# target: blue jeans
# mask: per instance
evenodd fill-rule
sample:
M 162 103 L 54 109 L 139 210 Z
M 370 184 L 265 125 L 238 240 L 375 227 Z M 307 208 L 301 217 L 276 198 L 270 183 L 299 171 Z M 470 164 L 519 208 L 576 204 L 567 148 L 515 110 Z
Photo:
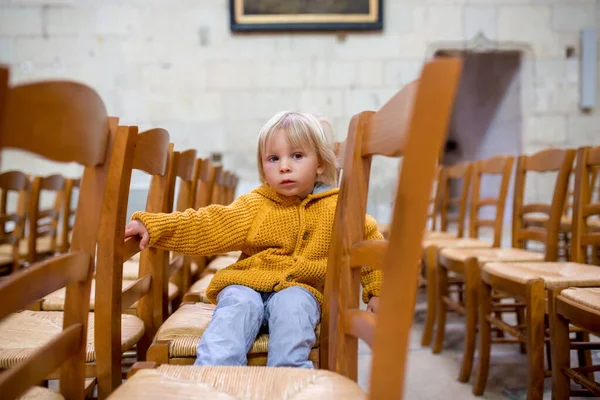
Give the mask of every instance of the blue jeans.
M 314 296 L 307 290 L 301 287 L 293 286 L 277 292 L 262 293 L 241 285 L 232 285 L 222 289 L 217 298 L 217 304 L 211 320 L 199 343 L 197 350 L 197 358 L 194 365 L 221 365 L 234 366 L 247 365 L 247 354 L 251 348 L 261 328 L 268 329 L 269 337 L 267 366 L 314 368 L 312 361 L 307 359 L 316 340 L 315 328 L 320 318 L 320 307 Z

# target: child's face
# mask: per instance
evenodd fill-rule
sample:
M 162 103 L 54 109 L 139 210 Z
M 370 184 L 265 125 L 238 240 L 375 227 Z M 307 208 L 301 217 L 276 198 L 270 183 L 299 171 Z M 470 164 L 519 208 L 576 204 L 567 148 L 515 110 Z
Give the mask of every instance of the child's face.
M 262 157 L 262 163 L 267 183 L 277 192 L 282 195 L 289 196 L 297 196 L 302 199 L 306 198 L 312 191 L 318 174 L 323 173 L 323 168 L 320 164 L 316 153 L 312 148 L 304 147 L 294 147 L 287 141 L 285 132 L 279 131 L 272 136 L 265 144 L 265 150 Z

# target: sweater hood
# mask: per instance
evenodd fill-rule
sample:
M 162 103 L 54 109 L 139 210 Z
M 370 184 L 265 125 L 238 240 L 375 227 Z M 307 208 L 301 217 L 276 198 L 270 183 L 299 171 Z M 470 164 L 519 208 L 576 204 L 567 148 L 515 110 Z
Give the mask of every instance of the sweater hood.
M 291 197 L 282 195 L 278 193 L 267 184 L 265 183 L 251 191 L 279 204 L 299 204 L 303 201 L 297 197 Z M 337 195 L 339 191 L 339 188 L 335 188 L 321 182 L 317 182 L 314 187 L 312 193 L 308 195 L 306 199 L 302 200 L 306 202 L 316 199 Z

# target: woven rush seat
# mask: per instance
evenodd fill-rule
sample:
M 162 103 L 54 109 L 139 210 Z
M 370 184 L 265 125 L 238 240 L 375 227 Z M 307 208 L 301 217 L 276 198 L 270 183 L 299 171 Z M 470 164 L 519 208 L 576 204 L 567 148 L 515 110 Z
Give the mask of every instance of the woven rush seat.
M 223 269 L 237 262 L 240 257 L 228 256 L 220 256 L 211 261 L 206 267 L 206 271 L 213 273 Z
M 545 288 L 550 289 L 567 286 L 589 287 L 590 286 L 600 286 L 600 267 L 591 265 L 569 262 L 532 262 L 510 263 L 500 263 L 495 262 L 484 264 L 482 269 L 487 273 L 523 284 L 530 280 L 536 279 L 540 278 L 544 280 Z
M 213 273 L 209 273 L 204 276 L 193 284 L 190 288 L 188 292 L 198 293 L 200 297 L 200 302 L 206 303 L 210 303 L 206 296 L 206 291 L 209 285 L 215 274 Z
M 111 399 L 123 399 L 142 398 L 146 400 L 168 398 L 173 400 L 188 399 L 245 399 L 249 400 L 268 399 L 309 399 L 313 400 L 324 399 L 366 399 L 367 396 L 356 382 L 327 370 L 290 368 L 242 367 L 207 367 L 162 365 L 156 369 L 144 369 L 139 371 L 122 385 L 111 395 Z
M 43 387 L 35 386 L 31 388 L 21 396 L 16 399 L 19 400 L 64 400 L 64 398 L 61 394 L 49 389 Z
M 440 253 L 440 259 L 445 259 L 460 262 L 465 262 L 468 258 L 475 257 L 477 258 L 480 264 L 497 261 L 500 262 L 529 262 L 544 261 L 544 255 L 540 253 L 520 249 L 510 248 L 443 248 Z
M 450 232 L 436 231 L 432 231 L 426 230 L 424 236 L 424 240 L 433 239 L 458 239 L 456 235 L 456 234 Z
M 425 238 L 422 242 L 422 247 L 425 248 L 431 246 L 436 246 L 442 248 L 452 247 L 453 248 L 491 248 L 493 244 L 489 242 L 477 239 L 469 238 L 429 238 Z
M 63 311 L 66 295 L 66 288 L 62 288 L 48 295 L 41 300 L 41 309 L 44 311 Z M 168 283 L 168 291 L 169 300 L 173 300 L 178 295 L 179 291 L 178 287 L 172 283 Z M 90 305 L 90 311 L 95 310 L 95 280 L 92 280 L 91 284 Z M 124 289 L 136 281 L 131 280 L 123 280 L 122 287 Z M 137 302 L 136 302 L 129 308 L 137 308 Z
M 139 277 L 139 255 L 137 259 L 130 259 L 123 264 L 123 280 L 137 280 Z M 193 275 L 198 272 L 198 265 L 195 263 L 191 263 L 190 270 Z M 136 253 L 137 256 L 141 253 Z
M 37 312 L 25 310 L 11 315 L 0 321 L 0 370 L 10 368 L 31 355 L 42 346 L 46 344 L 62 331 L 63 321 L 63 312 Z M 130 349 L 137 343 L 144 333 L 144 325 L 142 320 L 133 315 L 121 315 L 121 322 L 122 326 L 121 341 L 122 352 Z M 94 316 L 92 312 L 88 318 L 88 325 L 86 355 L 86 362 L 95 362 L 94 331 Z
M 13 259 L 12 254 L 8 254 L 0 253 L 0 265 L 3 265 L 13 263 L 14 260 Z
M 51 243 L 52 238 L 49 236 L 46 236 L 37 238 L 36 249 L 37 253 L 50 253 L 54 251 L 52 248 Z M 19 241 L 19 255 L 26 258 L 29 253 L 28 246 L 28 238 L 24 238 Z M 12 255 L 12 246 L 8 245 L 2 245 L 0 248 L 0 254 L 5 255 Z M 59 239 L 57 236 L 57 245 L 61 245 Z
M 600 288 L 597 287 L 593 288 L 569 288 L 562 291 L 559 296 L 565 299 L 578 304 L 588 307 L 597 311 L 600 311 Z
M 194 304 L 184 304 L 165 321 L 159 329 L 155 337 L 156 341 L 162 340 L 169 341 L 169 357 L 176 358 L 183 358 L 196 357 L 196 351 L 201 337 L 211 320 L 215 305 L 202 303 L 196 303 Z M 267 353 L 269 334 L 259 334 L 248 354 L 256 354 Z M 320 323 L 316 330 L 316 341 L 313 349 L 319 347 L 320 331 Z

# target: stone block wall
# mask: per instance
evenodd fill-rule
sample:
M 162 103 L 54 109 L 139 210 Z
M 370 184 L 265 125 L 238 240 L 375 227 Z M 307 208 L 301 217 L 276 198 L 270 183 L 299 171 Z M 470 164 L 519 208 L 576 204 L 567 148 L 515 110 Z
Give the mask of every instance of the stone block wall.
M 481 32 L 499 48 L 522 51 L 522 150 L 529 153 L 550 146 L 574 146 L 599 143 L 600 108 L 584 115 L 578 108 L 579 56 L 579 32 L 583 27 L 600 26 L 600 2 L 593 0 L 384 0 L 384 31 L 380 33 L 327 33 L 234 35 L 229 31 L 228 0 L 0 0 L 0 63 L 11 65 L 13 83 L 52 78 L 76 79 L 94 87 L 106 102 L 109 113 L 120 117 L 123 124 L 139 125 L 141 129 L 160 127 L 168 129 L 179 149 L 197 148 L 202 156 L 222 151 L 225 165 L 241 174 L 240 192 L 248 191 L 258 183 L 254 153 L 256 133 L 269 116 L 282 109 L 299 109 L 322 114 L 332 119 L 338 140 L 344 137 L 350 117 L 359 111 L 379 108 L 394 92 L 417 76 L 423 61 L 440 48 L 469 48 L 471 39 Z M 385 222 L 396 164 L 378 160 L 375 164 L 370 212 Z M 17 168 L 36 173 L 63 172 L 75 174 L 79 170 L 73 166 L 59 167 L 40 161 L 30 161 L 9 152 L 3 158 L 2 169 Z M 565 58 L 567 47 L 574 49 L 574 58 Z M 134 182 L 145 183 L 144 176 L 137 174 Z

